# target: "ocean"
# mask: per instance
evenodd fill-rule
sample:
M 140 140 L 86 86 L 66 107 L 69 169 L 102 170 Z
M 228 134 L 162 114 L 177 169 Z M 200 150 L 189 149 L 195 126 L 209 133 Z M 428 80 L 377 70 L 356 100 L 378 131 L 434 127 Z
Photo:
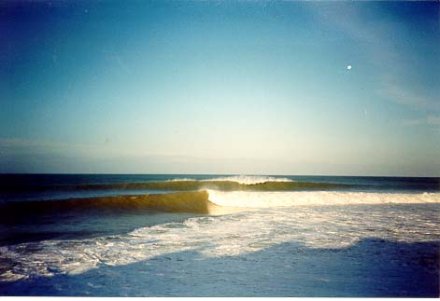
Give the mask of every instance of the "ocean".
M 0 296 L 265 296 L 434 297 L 439 297 L 440 205 L 440 178 L 227 175 L 134 175 L 2 174 L 0 178 Z

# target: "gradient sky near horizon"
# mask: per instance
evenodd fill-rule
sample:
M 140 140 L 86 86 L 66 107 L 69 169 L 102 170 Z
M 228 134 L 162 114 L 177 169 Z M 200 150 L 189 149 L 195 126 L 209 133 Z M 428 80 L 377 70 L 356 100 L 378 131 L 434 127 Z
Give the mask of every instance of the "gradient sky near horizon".
M 0 172 L 105 173 L 204 173 L 440 176 L 440 6 L 438 2 L 326 2 L 224 1 L 50 1 L 22 2 L 6 1 L 0 4 Z

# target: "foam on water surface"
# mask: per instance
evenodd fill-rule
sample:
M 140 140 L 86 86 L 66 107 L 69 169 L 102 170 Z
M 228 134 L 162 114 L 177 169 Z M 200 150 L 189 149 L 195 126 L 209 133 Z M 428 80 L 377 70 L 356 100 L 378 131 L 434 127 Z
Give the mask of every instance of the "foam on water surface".
M 175 269 L 183 260 L 189 268 L 195 259 L 218 263 L 223 266 L 240 266 L 240 261 L 245 262 L 255 254 L 265 254 L 260 266 L 263 270 L 282 265 L 286 258 L 296 261 L 304 260 L 302 250 L 330 254 L 356 245 L 371 238 L 375 241 L 384 240 L 398 244 L 432 242 L 438 243 L 440 239 L 440 229 L 438 219 L 440 212 L 440 193 L 431 182 L 431 190 L 421 190 L 425 186 L 408 191 L 362 190 L 364 186 L 333 182 L 311 182 L 293 181 L 287 178 L 263 176 L 214 176 L 210 177 L 174 178 L 149 177 L 142 181 L 120 182 L 120 178 L 110 181 L 84 181 L 58 186 L 53 190 L 68 187 L 80 192 L 110 189 L 120 191 L 147 190 L 148 195 L 125 195 L 36 202 L 12 202 L 5 205 L 0 212 L 3 221 L 9 216 L 13 224 L 21 213 L 24 221 L 32 221 L 36 214 L 51 214 L 56 217 L 62 210 L 86 218 L 92 209 L 99 216 L 124 216 L 119 221 L 128 222 L 131 213 L 136 212 L 137 218 L 150 218 L 153 210 L 169 212 L 159 214 L 186 216 L 178 219 L 152 219 L 151 223 L 137 224 L 122 231 L 101 233 L 94 236 L 77 236 L 73 239 L 50 239 L 13 243 L 0 247 L 0 284 L 4 287 L 12 287 L 12 282 L 27 279 L 51 279 L 64 281 L 63 275 L 82 275 L 89 271 L 98 271 L 96 278 L 90 279 L 90 284 L 95 286 L 104 266 L 104 273 L 110 269 L 136 263 L 148 265 L 153 262 L 159 262 L 152 271 L 160 274 L 163 265 Z M 223 270 L 217 266 L 209 268 L 206 277 L 216 280 Z M 421 257 L 405 258 L 403 262 L 431 268 L 429 263 L 419 263 Z M 362 248 L 355 249 L 355 257 L 361 259 L 369 247 L 361 244 Z M 283 249 L 284 259 L 272 250 Z M 284 245 L 297 246 L 293 251 L 284 249 Z M 46 189 L 36 187 L 36 193 L 42 193 Z M 325 269 L 326 254 L 321 257 Z M 142 282 L 137 288 L 141 290 L 146 287 Z M 261 279 L 251 277 L 257 285 Z M 279 282 L 291 286 L 293 281 Z M 191 279 L 200 273 L 186 275 Z M 309 259 L 312 263 L 316 259 L 315 254 Z M 289 274 L 295 274 L 296 265 Z M 171 284 L 180 284 L 180 278 Z M 207 270 L 203 265 L 198 272 Z M 102 294 L 109 292 L 103 287 Z M 152 191 L 163 191 L 159 195 Z M 187 289 L 193 289 L 192 282 Z M 194 258 L 187 254 L 197 254 Z M 152 274 L 149 280 L 157 277 Z M 402 255 L 397 252 L 396 259 Z M 138 277 L 135 273 L 129 277 Z M 278 283 L 280 277 L 274 277 Z
M 262 208 L 313 205 L 343 205 L 366 204 L 386 204 L 393 203 L 397 204 L 430 203 L 440 203 L 440 193 L 383 193 L 361 192 L 316 191 L 316 192 L 305 191 L 291 192 L 262 192 L 240 191 L 226 192 L 222 191 L 208 190 L 210 201 L 218 205 L 223 206 L 250 208 Z
M 307 206 L 262 208 L 216 216 L 204 216 L 189 218 L 182 223 L 176 222 L 140 228 L 126 234 L 105 236 L 88 239 L 66 240 L 51 240 L 0 247 L 0 259 L 1 265 L 0 280 L 7 281 L 38 276 L 52 276 L 58 274 L 79 274 L 102 265 L 118 266 L 156 258 L 169 254 L 185 251 L 199 252 L 200 256 L 217 258 L 249 254 L 273 246 L 292 241 L 310 248 L 345 248 L 364 238 L 373 237 L 395 241 L 410 242 L 436 241 L 440 240 L 440 230 L 438 226 L 438 218 L 439 208 L 437 204 L 423 204 L 425 205 L 339 206 Z
M 283 177 L 260 176 L 245 175 L 240 175 L 236 176 L 216 177 L 215 178 L 204 180 L 202 181 L 229 181 L 247 185 L 258 184 L 269 182 L 293 182 L 293 180 Z
M 246 185 L 259 184 L 269 182 L 293 182 L 293 180 L 288 178 L 282 177 L 265 176 L 247 175 L 237 175 L 233 176 L 224 176 L 198 180 L 194 178 L 175 178 L 166 181 L 171 182 L 190 181 L 211 182 L 222 182 L 226 181 L 229 182 L 233 182 Z

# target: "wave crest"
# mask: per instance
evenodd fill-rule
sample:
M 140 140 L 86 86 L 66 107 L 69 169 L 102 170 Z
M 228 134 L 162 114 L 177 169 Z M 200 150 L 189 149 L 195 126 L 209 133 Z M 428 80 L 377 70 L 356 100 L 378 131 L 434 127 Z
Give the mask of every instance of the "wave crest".
M 361 192 L 314 191 L 267 192 L 238 191 L 230 192 L 208 190 L 210 201 L 220 206 L 233 207 L 256 208 L 282 207 L 312 205 L 344 205 L 367 204 L 389 204 L 393 203 L 398 204 L 429 203 L 440 203 L 440 193 L 383 193 Z
M 440 203 L 440 193 L 382 193 L 360 192 L 324 191 L 235 191 L 202 190 L 196 191 L 143 195 L 130 195 L 76 199 L 41 201 L 31 201 L 15 202 L 0 206 L 0 224 L 14 223 L 19 219 L 32 217 L 36 214 L 54 213 L 76 211 L 97 211 L 101 214 L 108 213 L 134 211 L 147 211 L 180 212 L 200 214 L 222 214 L 231 212 L 240 211 L 244 208 L 259 208 L 307 206 L 347 205 L 370 204 L 397 204 Z
M 204 180 L 202 180 L 207 182 L 212 181 L 229 181 L 247 185 L 254 184 L 259 184 L 269 182 L 294 182 L 293 180 L 286 178 L 277 177 L 265 176 L 242 175 L 237 175 L 239 176 L 233 176 L 219 177 L 211 179 Z
M 274 181 L 265 181 L 271 178 L 257 179 L 248 180 L 248 183 L 242 183 L 226 178 L 225 179 L 198 180 L 185 179 L 181 180 L 179 179 L 157 182 L 131 183 L 126 183 L 99 185 L 83 185 L 72 187 L 71 188 L 79 190 L 106 190 L 110 189 L 125 190 L 156 190 L 179 191 L 189 191 L 204 190 L 208 189 L 212 190 L 229 191 L 283 191 L 306 190 L 322 190 L 340 188 L 344 187 L 347 185 L 325 183 L 303 182 L 286 181 L 282 179 L 278 178 Z

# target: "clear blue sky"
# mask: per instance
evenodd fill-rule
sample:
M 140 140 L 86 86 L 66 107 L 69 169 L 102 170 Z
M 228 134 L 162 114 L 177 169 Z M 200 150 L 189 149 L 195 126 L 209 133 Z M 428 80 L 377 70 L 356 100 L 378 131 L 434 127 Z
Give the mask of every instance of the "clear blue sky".
M 7 1 L 0 3 L 0 172 L 189 173 L 380 175 L 440 176 L 440 6 L 438 2 L 335 2 L 219 1 L 55 1 L 21 2 Z

